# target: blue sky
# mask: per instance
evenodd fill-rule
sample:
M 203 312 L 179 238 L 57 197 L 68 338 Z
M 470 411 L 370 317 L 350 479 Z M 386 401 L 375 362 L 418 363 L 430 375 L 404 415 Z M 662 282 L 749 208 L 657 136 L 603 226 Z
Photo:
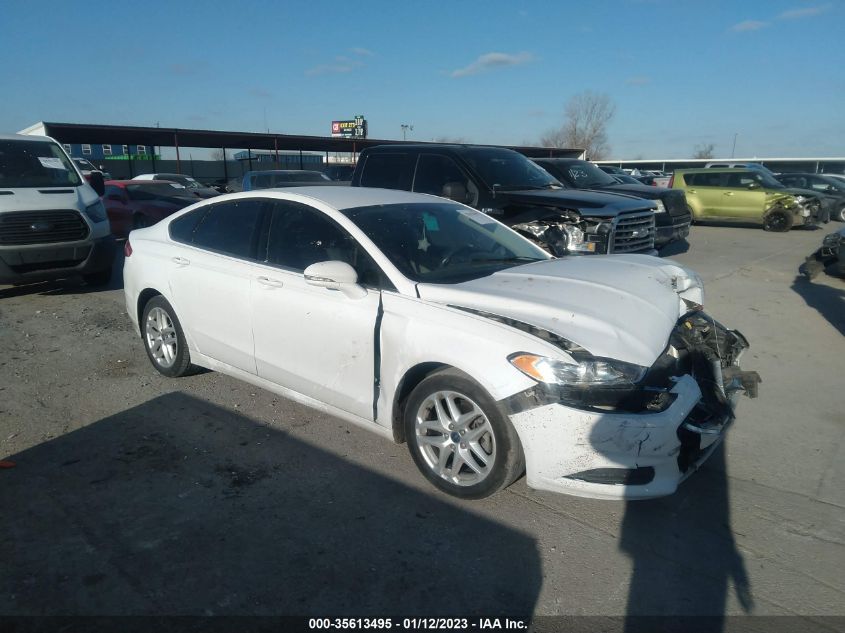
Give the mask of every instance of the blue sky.
M 586 89 L 609 94 L 618 112 L 608 131 L 613 158 L 668 158 L 689 156 L 698 143 L 715 143 L 717 155 L 728 156 L 736 132 L 736 156 L 845 156 L 845 6 L 841 0 L 702 1 L 636 0 L 517 2 L 362 0 L 355 2 L 162 1 L 85 3 L 2 0 L 4 29 L 0 44 L 0 132 L 14 132 L 38 120 L 258 131 L 269 128 L 272 132 L 329 135 L 331 121 L 365 114 L 372 138 L 402 138 L 401 124 L 413 124 L 409 138 L 427 141 L 446 137 L 481 143 L 536 144 L 545 131 L 560 124 L 566 99 Z

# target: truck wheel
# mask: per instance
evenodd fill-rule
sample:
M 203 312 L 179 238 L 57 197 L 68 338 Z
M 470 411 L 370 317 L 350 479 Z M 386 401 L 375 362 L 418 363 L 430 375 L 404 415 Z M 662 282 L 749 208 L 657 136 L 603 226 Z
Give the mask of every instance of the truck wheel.
M 763 219 L 763 228 L 765 231 L 778 232 L 785 232 L 789 231 L 793 223 L 793 215 L 788 211 L 781 208 L 775 208 L 766 213 Z

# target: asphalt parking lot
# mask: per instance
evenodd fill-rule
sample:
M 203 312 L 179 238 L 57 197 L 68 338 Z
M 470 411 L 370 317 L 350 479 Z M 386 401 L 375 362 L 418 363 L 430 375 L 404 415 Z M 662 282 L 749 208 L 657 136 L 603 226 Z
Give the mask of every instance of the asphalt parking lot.
M 689 250 L 672 255 L 705 279 L 707 312 L 746 335 L 752 346 L 742 364 L 762 375 L 759 400 L 741 400 L 736 422 L 723 448 L 672 497 L 646 502 L 595 501 L 534 492 L 522 480 L 490 499 L 465 503 L 438 493 L 417 471 L 405 447 L 212 371 L 180 380 L 166 380 L 152 369 L 125 315 L 119 278 L 102 292 L 69 282 L 0 288 L 0 457 L 17 465 L 0 471 L 0 614 L 190 614 L 409 615 L 518 613 L 544 615 L 802 615 L 825 627 L 831 622 L 819 616 L 845 615 L 845 400 L 842 394 L 845 361 L 845 281 L 822 274 L 811 284 L 798 276 L 798 266 L 836 226 L 778 234 L 747 228 L 693 226 Z

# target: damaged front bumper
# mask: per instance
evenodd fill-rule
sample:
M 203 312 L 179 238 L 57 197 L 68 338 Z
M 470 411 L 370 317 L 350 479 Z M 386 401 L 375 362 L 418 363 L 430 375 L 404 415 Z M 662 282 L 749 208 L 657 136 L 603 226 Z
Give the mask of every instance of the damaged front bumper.
M 626 395 L 603 392 L 576 394 L 562 390 L 555 391 L 541 385 L 500 402 L 519 435 L 525 453 L 527 482 L 531 488 L 594 498 L 621 499 L 651 498 L 670 494 L 705 461 L 721 441 L 734 418 L 735 403 L 741 392 L 755 398 L 759 375 L 739 369 L 739 359 L 748 344 L 743 336 L 722 326 L 703 313 L 694 313 L 683 317 L 675 329 L 665 352 L 634 391 Z

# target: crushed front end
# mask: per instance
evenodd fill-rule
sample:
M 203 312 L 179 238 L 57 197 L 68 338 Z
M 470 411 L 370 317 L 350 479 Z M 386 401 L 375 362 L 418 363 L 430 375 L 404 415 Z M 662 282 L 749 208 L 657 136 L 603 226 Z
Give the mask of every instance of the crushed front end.
M 685 314 L 673 329 L 666 348 L 640 381 L 627 388 L 575 388 L 542 384 L 500 402 L 519 433 L 526 456 L 528 486 L 539 489 L 597 498 L 648 498 L 671 494 L 713 452 L 733 420 L 736 401 L 740 394 L 757 397 L 758 373 L 740 369 L 739 360 L 749 344 L 741 333 L 728 329 L 701 311 Z

